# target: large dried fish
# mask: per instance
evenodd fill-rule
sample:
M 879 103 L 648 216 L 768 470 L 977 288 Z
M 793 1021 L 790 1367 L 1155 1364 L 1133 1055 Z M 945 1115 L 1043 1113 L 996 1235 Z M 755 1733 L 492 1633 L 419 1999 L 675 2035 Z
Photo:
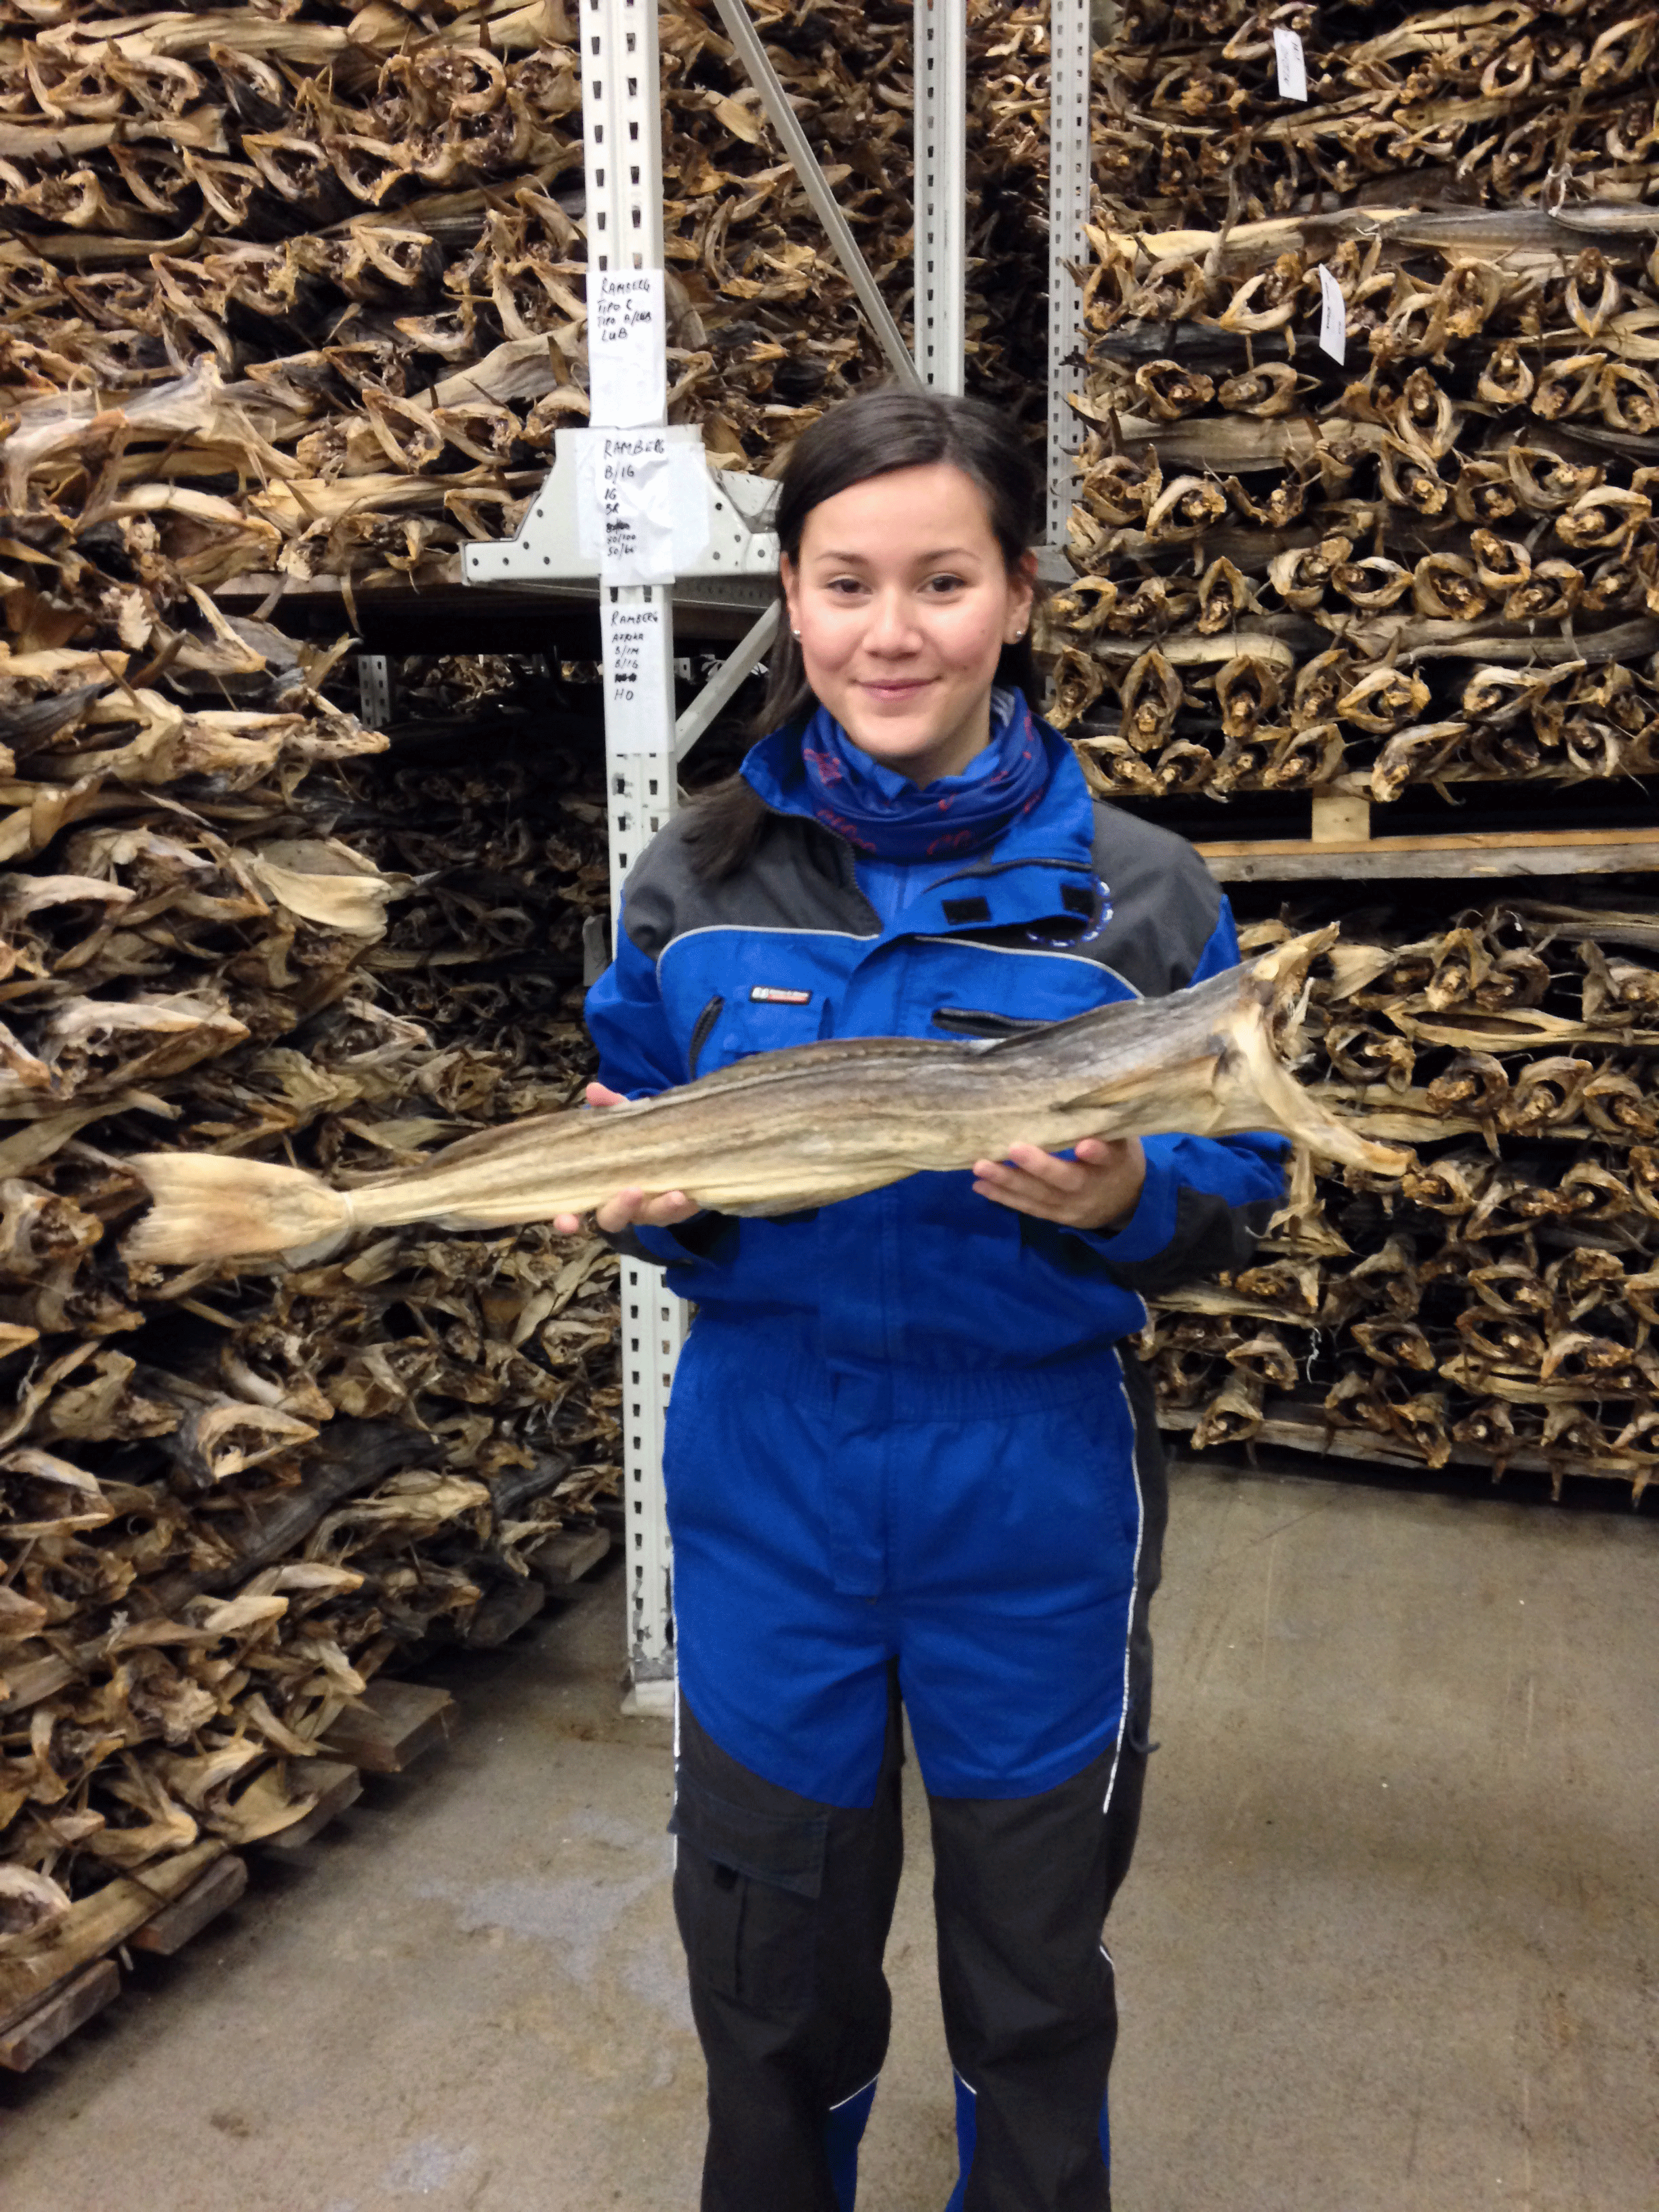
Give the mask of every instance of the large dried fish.
M 1139 1136 L 1178 1130 L 1212 1136 L 1269 1128 L 1334 1158 L 1384 1174 L 1404 1167 L 1404 1156 L 1366 1139 L 1318 1107 L 1296 1083 L 1274 1045 L 1272 1024 L 1325 940 L 1316 933 L 1165 1000 L 1115 1004 L 1019 1036 L 979 1046 L 911 1039 L 847 1040 L 760 1055 L 635 1105 L 510 1125 L 446 1149 L 424 1165 L 341 1193 L 301 1171 L 181 1152 L 137 1155 L 132 1163 L 156 1203 L 127 1247 L 135 1261 L 190 1261 L 303 1247 L 349 1231 L 424 1218 L 453 1229 L 498 1226 L 595 1207 L 626 1184 L 658 1191 L 679 1188 L 715 1210 L 765 1215 L 852 1196 L 914 1173 L 966 1168 L 1023 1139 L 1058 1148 L 1087 1135 Z

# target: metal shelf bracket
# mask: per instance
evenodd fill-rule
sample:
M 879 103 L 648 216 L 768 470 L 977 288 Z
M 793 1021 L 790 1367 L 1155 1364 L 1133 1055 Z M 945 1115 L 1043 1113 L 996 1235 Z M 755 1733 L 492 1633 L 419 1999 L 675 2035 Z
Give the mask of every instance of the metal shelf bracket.
M 584 442 L 605 438 L 605 430 L 565 428 L 556 432 L 554 465 L 514 538 L 467 545 L 463 551 L 463 576 L 469 584 L 592 581 L 599 574 L 594 554 L 583 549 L 577 456 Z M 708 530 L 699 544 L 684 548 L 676 561 L 676 580 L 716 580 L 775 574 L 778 565 L 777 540 L 768 524 L 778 487 L 768 479 L 732 471 L 708 470 Z M 667 426 L 654 432 L 668 447 L 702 450 L 702 433 L 694 426 Z

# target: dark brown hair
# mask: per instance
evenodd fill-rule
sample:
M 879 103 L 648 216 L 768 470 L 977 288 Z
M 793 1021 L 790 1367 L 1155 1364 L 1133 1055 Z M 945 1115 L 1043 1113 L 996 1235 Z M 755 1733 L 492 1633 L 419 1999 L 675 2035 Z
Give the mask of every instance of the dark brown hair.
M 1014 422 L 982 400 L 887 385 L 856 396 L 824 413 L 798 440 L 783 470 L 775 522 L 781 556 L 797 563 L 806 520 L 815 507 L 854 485 L 886 473 L 944 462 L 965 474 L 982 495 L 989 524 L 1011 575 L 1040 534 L 1044 486 L 1031 447 Z M 718 881 L 737 872 L 752 851 L 766 817 L 765 804 L 739 775 L 713 787 L 697 799 L 685 830 L 697 873 Z M 808 718 L 817 707 L 781 599 L 779 629 L 769 653 L 767 690 L 752 732 L 757 738 Z M 1036 702 L 1040 684 L 1028 635 L 1003 647 L 994 681 Z

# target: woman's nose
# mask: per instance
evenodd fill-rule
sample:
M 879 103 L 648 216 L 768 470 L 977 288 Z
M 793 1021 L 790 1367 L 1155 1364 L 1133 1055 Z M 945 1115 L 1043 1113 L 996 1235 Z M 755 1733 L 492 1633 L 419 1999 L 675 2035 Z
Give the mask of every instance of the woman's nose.
M 919 641 L 917 629 L 903 592 L 878 592 L 873 600 L 865 640 L 866 648 L 880 653 L 890 653 L 913 651 Z

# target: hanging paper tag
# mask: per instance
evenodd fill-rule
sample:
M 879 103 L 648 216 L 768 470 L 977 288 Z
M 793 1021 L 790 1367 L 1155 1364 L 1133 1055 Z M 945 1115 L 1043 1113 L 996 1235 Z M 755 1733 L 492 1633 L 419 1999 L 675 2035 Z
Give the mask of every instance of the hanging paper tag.
M 1322 264 L 1318 271 L 1322 297 L 1321 319 L 1318 343 L 1321 349 L 1339 364 L 1343 364 L 1346 356 L 1346 302 L 1337 279 L 1328 267 Z
M 588 349 L 592 416 L 596 424 L 625 427 L 662 422 L 665 412 L 666 366 L 663 270 L 650 269 L 627 272 L 592 271 L 588 277 Z
M 665 645 L 666 603 L 663 593 L 621 599 L 601 594 L 604 665 L 607 712 L 627 716 L 611 741 L 612 750 L 627 750 L 629 742 L 645 748 L 661 745 L 663 732 L 672 729 L 672 707 L 668 656 Z
M 708 476 L 700 441 L 688 441 L 659 429 L 597 430 L 582 433 L 577 450 L 576 496 L 579 550 L 597 562 L 601 582 L 623 584 L 666 583 L 691 565 L 707 545 L 709 528 Z
M 1274 27 L 1273 33 L 1279 95 L 1285 99 L 1306 102 L 1308 96 L 1304 49 L 1301 38 L 1295 30 L 1283 27 Z

